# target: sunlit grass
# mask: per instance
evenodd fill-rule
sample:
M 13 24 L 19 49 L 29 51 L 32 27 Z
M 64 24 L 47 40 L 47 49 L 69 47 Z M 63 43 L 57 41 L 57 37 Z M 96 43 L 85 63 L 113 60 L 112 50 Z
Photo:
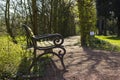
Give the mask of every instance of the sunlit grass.
M 115 44 L 115 46 L 119 46 L 120 48 L 120 38 L 119 38 L 115 36 L 96 36 L 96 38 L 106 41 L 110 43 L 114 46 Z

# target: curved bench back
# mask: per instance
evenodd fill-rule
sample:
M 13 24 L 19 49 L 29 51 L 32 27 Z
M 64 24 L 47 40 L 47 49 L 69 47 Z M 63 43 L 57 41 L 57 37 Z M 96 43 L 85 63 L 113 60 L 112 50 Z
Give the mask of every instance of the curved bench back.
M 33 32 L 30 27 L 24 24 L 21 26 L 25 29 L 27 42 L 27 47 L 30 48 L 28 47 L 33 47 L 33 43 L 31 39 L 31 38 L 35 36 Z

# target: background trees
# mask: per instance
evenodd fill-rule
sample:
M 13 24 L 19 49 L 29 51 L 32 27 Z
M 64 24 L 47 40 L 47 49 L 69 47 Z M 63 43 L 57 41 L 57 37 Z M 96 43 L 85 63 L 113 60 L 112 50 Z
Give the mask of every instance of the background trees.
M 117 18 L 117 36 L 120 37 L 120 10 L 119 3 L 120 5 L 120 0 L 111 0 L 111 5 L 112 7 L 113 5 L 112 10 L 114 13 L 115 14 L 114 17 Z
M 31 0 L 16 0 L 18 1 L 12 0 L 4 0 L 0 1 L 0 20 L 1 18 L 0 27 L 1 31 L 3 30 L 5 31 L 6 30 L 8 34 L 12 37 L 14 42 L 16 42 L 14 37 L 22 33 L 21 24 L 25 23 L 26 24 L 30 26 L 33 30 L 34 34 L 38 34 L 55 33 L 59 33 L 63 35 L 65 37 L 73 35 L 77 34 L 76 33 L 76 26 L 78 18 L 77 14 L 79 13 L 80 27 L 81 39 L 82 45 L 89 45 L 89 41 L 90 35 L 89 36 L 90 31 L 95 31 L 96 21 L 96 9 L 97 11 L 97 24 L 98 34 L 102 35 L 106 35 L 110 34 L 120 36 L 119 17 L 119 4 L 118 4 L 120 1 L 118 0 L 77 0 L 79 12 L 78 13 L 73 11 L 74 6 L 76 7 L 75 3 L 77 2 L 74 0 Z M 77 17 L 77 21 L 76 19 Z
M 97 19 L 98 25 L 97 23 L 98 30 L 98 34 L 101 35 L 107 35 L 107 19 L 111 18 L 110 17 L 110 12 L 111 8 L 109 0 L 96 0 L 97 10 L 97 15 L 98 21 Z
M 120 13 L 119 15 L 120 11 L 119 5 L 120 1 L 118 0 L 96 0 L 97 6 L 96 4 L 97 8 L 97 11 L 98 25 L 97 25 L 99 32 L 100 35 L 110 35 L 108 34 L 117 35 L 119 38 L 120 36 L 120 29 L 119 25 L 120 27 L 119 19 Z
M 1 1 L 2 6 L 0 6 L 2 12 L 3 11 L 4 13 L 0 15 L 4 15 L 5 13 L 5 21 L 7 32 L 14 40 L 16 35 L 17 36 L 21 31 L 22 33 L 20 25 L 24 23 L 30 25 L 33 30 L 34 34 L 38 34 L 55 33 L 59 33 L 63 35 L 65 37 L 76 34 L 75 33 L 75 28 L 74 15 L 72 10 L 73 4 L 74 6 L 74 1 L 68 0 L 34 0 L 36 1 L 30 0 L 16 0 L 18 1 L 11 0 L 7 0 L 5 1 Z

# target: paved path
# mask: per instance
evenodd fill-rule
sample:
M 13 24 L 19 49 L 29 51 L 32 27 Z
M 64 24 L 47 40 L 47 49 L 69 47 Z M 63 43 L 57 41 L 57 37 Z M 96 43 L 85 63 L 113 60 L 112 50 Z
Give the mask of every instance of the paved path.
M 74 37 L 70 37 L 66 38 L 64 44 L 67 51 L 67 52 L 64 59 L 65 64 L 68 71 L 66 72 L 61 71 L 56 69 L 55 71 L 55 67 L 56 68 L 55 66 L 54 68 L 49 70 L 49 68 L 48 67 L 49 74 L 52 74 L 50 75 L 46 75 L 46 78 L 43 80 L 120 80 L 120 53 L 115 53 L 115 52 L 113 53 L 112 51 L 112 53 L 108 51 L 100 50 L 93 50 L 86 48 L 82 48 L 79 43 L 80 39 L 80 37 L 78 36 L 72 36 Z M 56 62 L 58 61 L 60 60 L 56 60 Z M 51 65 L 52 66 L 53 68 L 53 65 Z M 44 79 L 39 79 L 42 80 Z M 53 75 L 52 73 L 53 71 Z
M 73 36 L 75 37 L 70 37 L 66 39 L 65 38 L 65 42 L 64 44 L 67 51 L 67 53 L 65 57 L 65 63 L 68 70 L 68 72 L 64 73 L 64 78 L 67 80 L 120 80 L 120 53 L 112 53 L 108 51 L 100 50 L 93 50 L 85 48 L 83 48 L 78 44 L 80 40 L 80 37 L 78 36 Z

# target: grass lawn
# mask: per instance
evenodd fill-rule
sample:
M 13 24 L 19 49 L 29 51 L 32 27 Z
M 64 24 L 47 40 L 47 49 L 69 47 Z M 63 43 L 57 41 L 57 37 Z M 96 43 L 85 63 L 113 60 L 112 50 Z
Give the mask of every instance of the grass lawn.
M 97 38 L 108 42 L 112 44 L 113 45 L 120 47 L 120 38 L 113 36 L 94 36 Z

